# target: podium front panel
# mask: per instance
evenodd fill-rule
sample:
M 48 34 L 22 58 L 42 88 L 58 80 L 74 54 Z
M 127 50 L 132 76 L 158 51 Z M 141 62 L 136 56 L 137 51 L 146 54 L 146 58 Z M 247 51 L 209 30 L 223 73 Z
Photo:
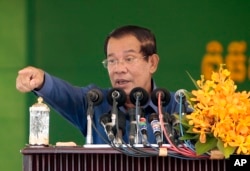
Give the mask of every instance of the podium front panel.
M 163 157 L 159 156 L 149 157 L 134 157 L 123 154 L 111 148 L 96 148 L 70 147 L 55 147 L 31 148 L 27 147 L 29 148 L 25 148 L 21 151 L 23 155 L 23 170 L 26 171 L 90 171 L 159 171 L 163 170 L 180 171 L 226 171 L 226 160 L 212 160 L 208 159 L 194 160 L 191 159 L 189 160 L 171 157 Z

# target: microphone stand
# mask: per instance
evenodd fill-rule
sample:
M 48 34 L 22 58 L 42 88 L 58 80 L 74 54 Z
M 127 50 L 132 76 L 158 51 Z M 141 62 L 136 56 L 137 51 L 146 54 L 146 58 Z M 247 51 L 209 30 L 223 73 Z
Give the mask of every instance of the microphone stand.
M 137 130 L 136 119 L 135 110 L 136 109 L 132 108 L 128 110 L 130 121 L 130 128 L 129 137 L 129 141 L 130 145 L 134 145 L 136 141 L 137 133 L 135 132 L 137 132 L 136 128 Z
M 113 99 L 113 103 L 112 107 L 111 116 L 112 125 L 113 127 L 116 123 L 116 115 L 118 114 L 117 103 L 114 97 Z
M 126 100 L 126 94 L 123 89 L 117 88 L 112 88 L 108 93 L 107 99 L 109 104 L 112 105 L 111 116 L 111 124 L 115 130 L 116 132 L 116 138 L 114 140 L 113 145 L 117 145 L 118 143 L 118 146 L 122 144 L 122 133 L 120 133 L 118 123 L 118 106 L 120 106 L 124 104 Z
M 118 115 L 118 107 L 117 109 L 118 102 L 116 100 L 117 97 L 113 96 L 113 98 L 112 96 L 113 102 L 111 114 L 111 119 L 112 125 L 114 128 L 115 130 L 116 128 L 116 136 L 114 140 L 114 144 L 120 146 L 122 145 L 122 132 L 119 128 Z
M 129 96 L 131 101 L 135 106 L 135 114 L 134 114 L 130 112 L 130 120 L 131 124 L 130 135 L 130 140 L 133 141 L 134 138 L 134 142 L 131 143 L 133 143 L 138 144 L 141 139 L 138 138 L 143 138 L 138 136 L 141 135 L 139 133 L 140 129 L 140 125 L 139 123 L 141 114 L 140 109 L 141 109 L 141 105 L 145 105 L 148 101 L 148 94 L 145 89 L 144 89 L 140 87 L 136 87 L 132 89 Z M 131 118 L 133 119 L 136 121 L 131 121 Z M 132 117 L 132 115 L 136 115 L 133 118 Z M 135 124 L 132 123 L 135 122 Z M 131 135 L 134 134 L 135 134 L 136 135 Z M 134 130 L 134 133 L 133 132 Z
M 136 107 L 135 105 L 136 109 L 135 113 L 136 117 L 136 124 L 137 122 L 136 126 L 137 126 L 136 132 L 136 136 L 135 143 L 138 144 L 139 142 L 139 129 L 140 131 L 139 125 L 140 115 L 139 108 L 140 110 L 139 96 L 136 96 Z
M 144 118 L 144 114 L 142 112 L 142 108 L 140 106 L 139 96 L 137 96 L 136 99 L 135 113 L 136 119 L 136 127 L 137 125 L 136 136 L 135 143 L 137 144 L 141 142 L 144 146 L 147 146 L 147 131 L 146 118 Z
M 117 110 L 116 128 L 115 126 L 116 132 L 116 144 L 117 142 L 118 146 L 122 146 L 123 142 L 123 133 L 125 132 L 126 122 L 125 114 L 124 113 L 120 111 L 119 113 Z
M 86 140 L 86 144 L 92 144 L 93 142 L 92 127 L 92 122 L 94 110 L 93 112 L 93 106 L 94 106 L 92 101 L 91 101 L 89 97 L 87 97 L 88 101 L 87 117 L 87 131 Z

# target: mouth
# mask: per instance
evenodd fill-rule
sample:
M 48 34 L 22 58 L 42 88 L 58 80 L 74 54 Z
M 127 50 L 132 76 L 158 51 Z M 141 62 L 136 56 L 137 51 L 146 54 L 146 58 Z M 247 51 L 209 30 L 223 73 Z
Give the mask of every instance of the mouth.
M 115 81 L 115 85 L 120 87 L 123 86 L 127 85 L 130 81 L 122 79 L 119 79 Z

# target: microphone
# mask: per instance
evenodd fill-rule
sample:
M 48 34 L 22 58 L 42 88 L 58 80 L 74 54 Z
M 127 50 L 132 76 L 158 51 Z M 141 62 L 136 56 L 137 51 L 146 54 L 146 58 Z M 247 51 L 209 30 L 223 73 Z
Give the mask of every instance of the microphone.
M 118 110 L 117 107 L 120 106 L 124 105 L 124 104 L 126 100 L 126 94 L 124 90 L 120 88 L 113 88 L 111 89 L 110 89 L 107 95 L 107 100 L 110 105 L 112 105 L 112 112 L 111 110 L 112 115 L 111 116 L 112 120 L 112 124 L 115 125 L 116 123 L 116 115 L 118 114 Z
M 180 123 L 181 124 L 179 119 L 177 119 L 174 115 L 170 115 L 170 119 L 172 126 L 172 133 L 171 133 L 173 136 L 174 141 L 173 141 L 176 145 L 180 142 L 179 138 L 181 135 L 180 131 L 178 130 L 180 129 L 174 129 L 177 127 L 179 128 Z
M 157 106 L 158 106 L 158 97 L 160 93 L 161 96 L 161 100 L 162 106 L 165 106 L 170 102 L 171 96 L 170 92 L 166 89 L 162 88 L 156 88 L 156 89 L 152 91 L 151 95 L 151 99 L 154 105 Z
M 102 126 L 103 126 L 107 136 L 109 140 L 109 141 L 113 141 L 115 137 L 113 130 L 113 126 L 111 120 L 111 114 L 107 113 L 109 114 L 105 114 L 100 117 L 100 122 Z
M 158 114 L 154 113 L 152 113 L 149 118 L 149 121 L 153 130 L 154 136 L 155 134 L 156 142 L 160 148 L 161 145 L 162 147 L 163 142 L 161 134 L 161 126 L 159 121 Z
M 114 100 L 118 103 L 116 104 L 118 107 L 123 105 L 125 103 L 126 99 L 126 94 L 124 90 L 120 88 L 113 88 L 111 89 L 110 89 L 107 95 L 107 100 L 110 105 L 113 105 Z
M 98 89 L 93 89 L 89 91 L 88 90 L 86 97 L 87 95 L 87 101 L 88 105 L 87 112 L 87 131 L 86 140 L 86 144 L 91 144 L 93 143 L 92 128 L 92 120 L 94 112 L 94 105 L 96 105 L 100 104 L 103 99 L 103 97 L 102 92 Z
M 141 106 L 145 105 L 148 101 L 149 97 L 147 91 L 144 89 L 140 87 L 136 87 L 132 89 L 129 96 L 130 97 L 130 101 L 135 105 L 135 109 L 134 110 L 130 110 L 130 139 L 130 144 L 137 143 L 139 142 L 139 135 L 140 126 L 140 121 L 141 110 L 140 106 Z M 146 132 L 144 131 L 143 130 L 144 134 L 143 136 L 146 138 L 145 135 Z M 142 137 L 140 137 L 142 141 L 143 140 Z M 138 122 L 138 126 L 137 124 Z M 146 140 L 145 138 L 144 140 Z
M 139 123 L 139 128 L 140 130 L 142 135 L 141 140 L 143 145 L 146 146 L 147 144 L 147 140 L 148 138 L 147 133 L 147 129 L 146 118 L 145 117 L 141 117 Z
M 137 99 L 139 101 L 141 106 L 145 105 L 148 101 L 149 97 L 147 91 L 144 89 L 140 87 L 135 87 L 137 88 L 133 88 L 130 93 L 129 98 L 130 96 L 130 100 L 135 106 L 136 104 Z
M 171 142 L 175 144 L 176 142 L 175 137 L 176 139 L 175 135 L 176 135 L 174 131 L 173 122 L 175 125 L 176 118 L 175 120 L 175 116 L 168 114 L 170 113 L 167 113 L 163 114 L 163 120 L 165 129 L 167 130 L 168 136 L 171 141 Z
M 95 105 L 99 105 L 103 99 L 103 97 L 102 92 L 98 89 L 93 89 L 89 91 L 88 90 L 87 96 L 88 102 L 91 102 Z
M 165 106 L 170 102 L 171 96 L 170 92 L 167 90 L 163 88 L 156 88 L 151 94 L 151 98 L 153 103 L 157 106 L 158 106 L 158 102 L 159 94 L 161 95 L 161 106 Z M 163 119 L 164 127 L 167 132 L 168 136 L 173 143 L 174 143 L 175 139 L 173 132 L 172 124 L 171 120 L 171 116 L 167 113 L 162 113 L 163 115 Z M 161 134 L 162 136 L 164 135 L 162 134 Z
M 183 104 L 184 103 L 186 99 L 185 92 L 186 92 L 188 91 L 184 89 L 180 89 L 176 91 L 174 97 L 176 102 L 180 104 L 181 102 Z M 179 100 L 183 99 L 182 100 L 182 101 Z
M 176 91 L 174 95 L 175 100 L 179 105 L 179 114 L 182 115 L 187 114 L 187 112 L 189 112 L 188 106 L 187 108 L 188 103 L 186 99 L 186 96 L 187 90 L 183 89 L 180 89 Z M 172 119 L 172 123 L 173 127 L 179 127 L 181 123 L 181 121 L 173 116 Z M 177 141 L 177 143 L 179 142 L 178 137 L 182 136 L 181 135 L 180 131 L 176 129 L 174 129 L 173 132 L 174 136 Z
M 188 103 L 186 97 L 186 95 L 188 91 L 184 89 L 180 89 L 176 91 L 174 95 L 175 101 L 180 104 L 180 111 L 182 114 L 187 113 L 191 113 L 192 111 L 192 109 L 190 108 L 188 108 Z
M 125 133 L 126 127 L 126 119 L 125 115 L 122 111 L 118 111 L 118 118 L 117 122 L 118 121 L 114 127 L 113 125 L 113 130 L 114 134 L 116 137 L 116 142 L 121 145 L 122 143 L 122 139 L 124 138 L 122 138 Z

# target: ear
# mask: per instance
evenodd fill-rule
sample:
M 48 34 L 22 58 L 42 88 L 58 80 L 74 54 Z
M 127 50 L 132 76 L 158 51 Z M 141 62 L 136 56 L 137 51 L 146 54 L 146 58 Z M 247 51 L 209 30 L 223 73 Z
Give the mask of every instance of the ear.
M 154 54 L 150 56 L 148 60 L 150 61 L 148 61 L 150 64 L 150 71 L 152 75 L 156 70 L 157 70 L 159 61 L 159 56 L 156 54 Z

